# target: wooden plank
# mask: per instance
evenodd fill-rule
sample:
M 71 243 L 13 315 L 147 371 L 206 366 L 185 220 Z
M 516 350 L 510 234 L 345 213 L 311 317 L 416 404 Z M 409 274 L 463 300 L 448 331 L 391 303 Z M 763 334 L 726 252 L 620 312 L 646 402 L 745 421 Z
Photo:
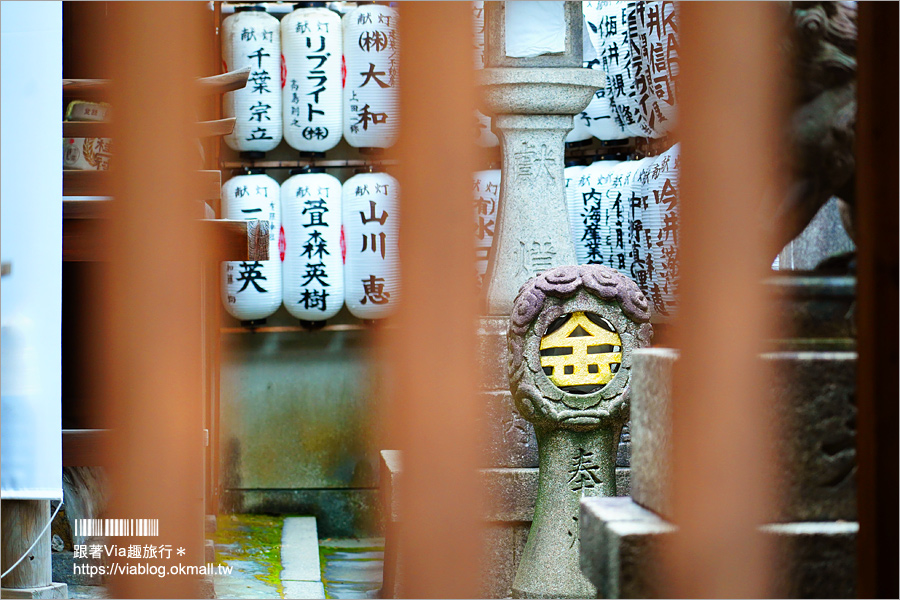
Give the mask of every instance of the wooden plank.
M 251 69 L 247 66 L 246 68 L 218 75 L 198 78 L 197 83 L 199 89 L 202 94 L 213 95 L 241 89 L 246 86 Z M 103 95 L 109 93 L 110 79 L 63 79 L 63 93 L 71 95 L 79 94 L 89 96 Z
M 269 260 L 269 221 L 222 220 L 204 219 L 200 221 L 202 235 L 208 236 L 208 250 L 210 259 L 216 261 L 228 260 L 239 261 Z M 104 249 L 108 235 L 106 220 L 109 206 L 107 201 L 87 201 L 64 204 L 64 207 L 74 204 L 78 206 L 79 217 L 63 219 L 63 261 L 73 262 L 102 261 L 107 259 Z
M 307 328 L 299 326 L 268 326 L 252 328 L 248 327 L 222 327 L 219 331 L 223 334 L 273 333 L 299 333 L 322 332 L 335 332 L 358 331 L 370 330 L 375 327 L 362 324 L 354 324 L 339 324 L 329 325 L 316 329 Z
M 209 137 L 227 135 L 233 131 L 236 121 L 236 117 L 232 117 L 209 121 L 197 122 L 197 137 Z
M 204 234 L 208 237 L 207 245 L 211 258 L 218 261 L 226 260 L 235 261 L 258 261 L 269 260 L 270 253 L 269 242 L 269 220 L 243 220 L 203 219 Z
M 94 96 L 103 94 L 108 91 L 109 83 L 109 79 L 63 79 L 63 93 L 70 95 L 80 95 L 93 97 Z
M 11 569 L 10 573 L 2 579 L 3 597 L 15 597 L 16 590 L 25 597 L 42 597 L 34 595 L 37 588 L 46 588 L 52 584 L 51 550 L 50 546 L 51 536 L 49 529 L 44 530 L 50 518 L 50 500 L 14 500 L 4 499 L 2 503 L 2 527 L 2 544 L 0 544 L 0 555 L 4 572 Z M 29 556 L 12 569 L 13 564 L 27 551 Z M 34 548 L 29 547 L 35 542 Z
M 110 177 L 109 171 L 95 171 L 63 170 L 63 196 L 111 196 Z M 221 188 L 221 172 L 217 170 L 197 170 L 202 200 L 218 200 Z
M 103 466 L 104 446 L 107 442 L 108 438 L 108 430 L 102 429 L 63 429 L 62 434 L 62 459 L 64 467 L 87 466 Z
M 92 219 L 107 218 L 109 215 L 110 200 L 63 200 L 63 219 Z
M 247 83 L 251 70 L 250 66 L 245 68 L 214 76 L 199 78 L 198 83 L 201 93 L 206 94 L 215 94 L 228 92 L 244 88 Z
M 372 160 L 350 159 L 348 160 L 293 160 L 249 161 L 224 161 L 222 165 L 224 169 L 235 169 L 247 166 L 257 168 L 298 168 L 306 166 L 312 166 L 328 168 L 338 168 L 376 166 L 396 166 L 399 162 L 394 159 Z
M 64 121 L 63 126 L 63 136 L 67 138 L 111 138 L 111 126 L 110 122 L 86 121 Z M 218 120 L 198 122 L 195 127 L 195 136 L 200 137 L 210 137 L 230 134 L 234 127 L 236 119 L 232 117 Z

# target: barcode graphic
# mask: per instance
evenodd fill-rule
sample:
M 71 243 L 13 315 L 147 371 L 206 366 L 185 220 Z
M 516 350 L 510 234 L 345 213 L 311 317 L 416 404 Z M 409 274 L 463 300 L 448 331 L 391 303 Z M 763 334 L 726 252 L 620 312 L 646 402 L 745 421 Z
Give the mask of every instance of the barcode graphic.
M 75 519 L 75 536 L 96 536 L 109 537 L 122 536 L 137 537 L 141 536 L 148 537 L 154 537 L 159 535 L 158 528 L 158 519 Z

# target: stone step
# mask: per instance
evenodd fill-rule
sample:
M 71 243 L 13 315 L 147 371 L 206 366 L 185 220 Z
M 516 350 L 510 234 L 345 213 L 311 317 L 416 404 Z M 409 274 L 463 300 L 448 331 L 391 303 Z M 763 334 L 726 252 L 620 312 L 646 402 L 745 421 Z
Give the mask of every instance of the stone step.
M 321 568 L 319 558 L 319 547 L 316 518 L 311 517 L 285 517 L 282 532 L 281 560 L 282 564 L 281 580 L 285 597 L 292 598 L 325 599 L 324 585 L 321 579 Z

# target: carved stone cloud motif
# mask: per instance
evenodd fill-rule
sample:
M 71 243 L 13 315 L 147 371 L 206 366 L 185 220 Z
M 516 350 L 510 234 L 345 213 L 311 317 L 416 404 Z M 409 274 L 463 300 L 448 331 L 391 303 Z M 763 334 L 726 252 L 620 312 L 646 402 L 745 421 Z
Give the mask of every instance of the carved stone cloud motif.
M 510 387 L 519 412 L 538 428 L 563 428 L 589 430 L 610 422 L 628 420 L 628 387 L 632 349 L 648 346 L 652 336 L 648 301 L 634 282 L 611 268 L 597 265 L 555 267 L 528 281 L 520 290 L 514 302 L 508 333 Z M 573 352 L 566 354 L 546 352 L 564 341 L 567 335 Z M 580 338 L 594 339 L 593 346 L 619 346 L 618 352 L 592 352 L 591 342 L 583 343 Z M 566 378 L 566 370 L 586 366 L 589 370 L 580 378 Z M 552 362 L 556 364 L 552 376 L 545 372 Z M 597 361 L 591 361 L 591 353 L 599 357 Z M 561 320 L 563 324 L 547 335 Z M 598 368 L 595 374 L 590 367 L 595 364 Z M 611 375 L 603 381 L 605 372 Z

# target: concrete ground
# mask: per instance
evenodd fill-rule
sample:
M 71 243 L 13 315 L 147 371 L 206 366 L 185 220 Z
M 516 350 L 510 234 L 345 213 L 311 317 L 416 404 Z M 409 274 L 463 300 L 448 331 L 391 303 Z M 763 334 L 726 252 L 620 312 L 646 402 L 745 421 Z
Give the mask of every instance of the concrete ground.
M 216 532 L 210 535 L 215 544 L 215 566 L 231 567 L 231 573 L 215 575 L 213 582 L 216 598 L 253 599 L 308 598 L 362 599 L 376 598 L 382 583 L 384 538 L 362 538 L 318 539 L 315 517 L 276 517 L 260 515 L 224 515 L 219 517 Z M 83 599 L 108 598 L 107 587 L 100 585 L 70 585 L 68 597 Z

